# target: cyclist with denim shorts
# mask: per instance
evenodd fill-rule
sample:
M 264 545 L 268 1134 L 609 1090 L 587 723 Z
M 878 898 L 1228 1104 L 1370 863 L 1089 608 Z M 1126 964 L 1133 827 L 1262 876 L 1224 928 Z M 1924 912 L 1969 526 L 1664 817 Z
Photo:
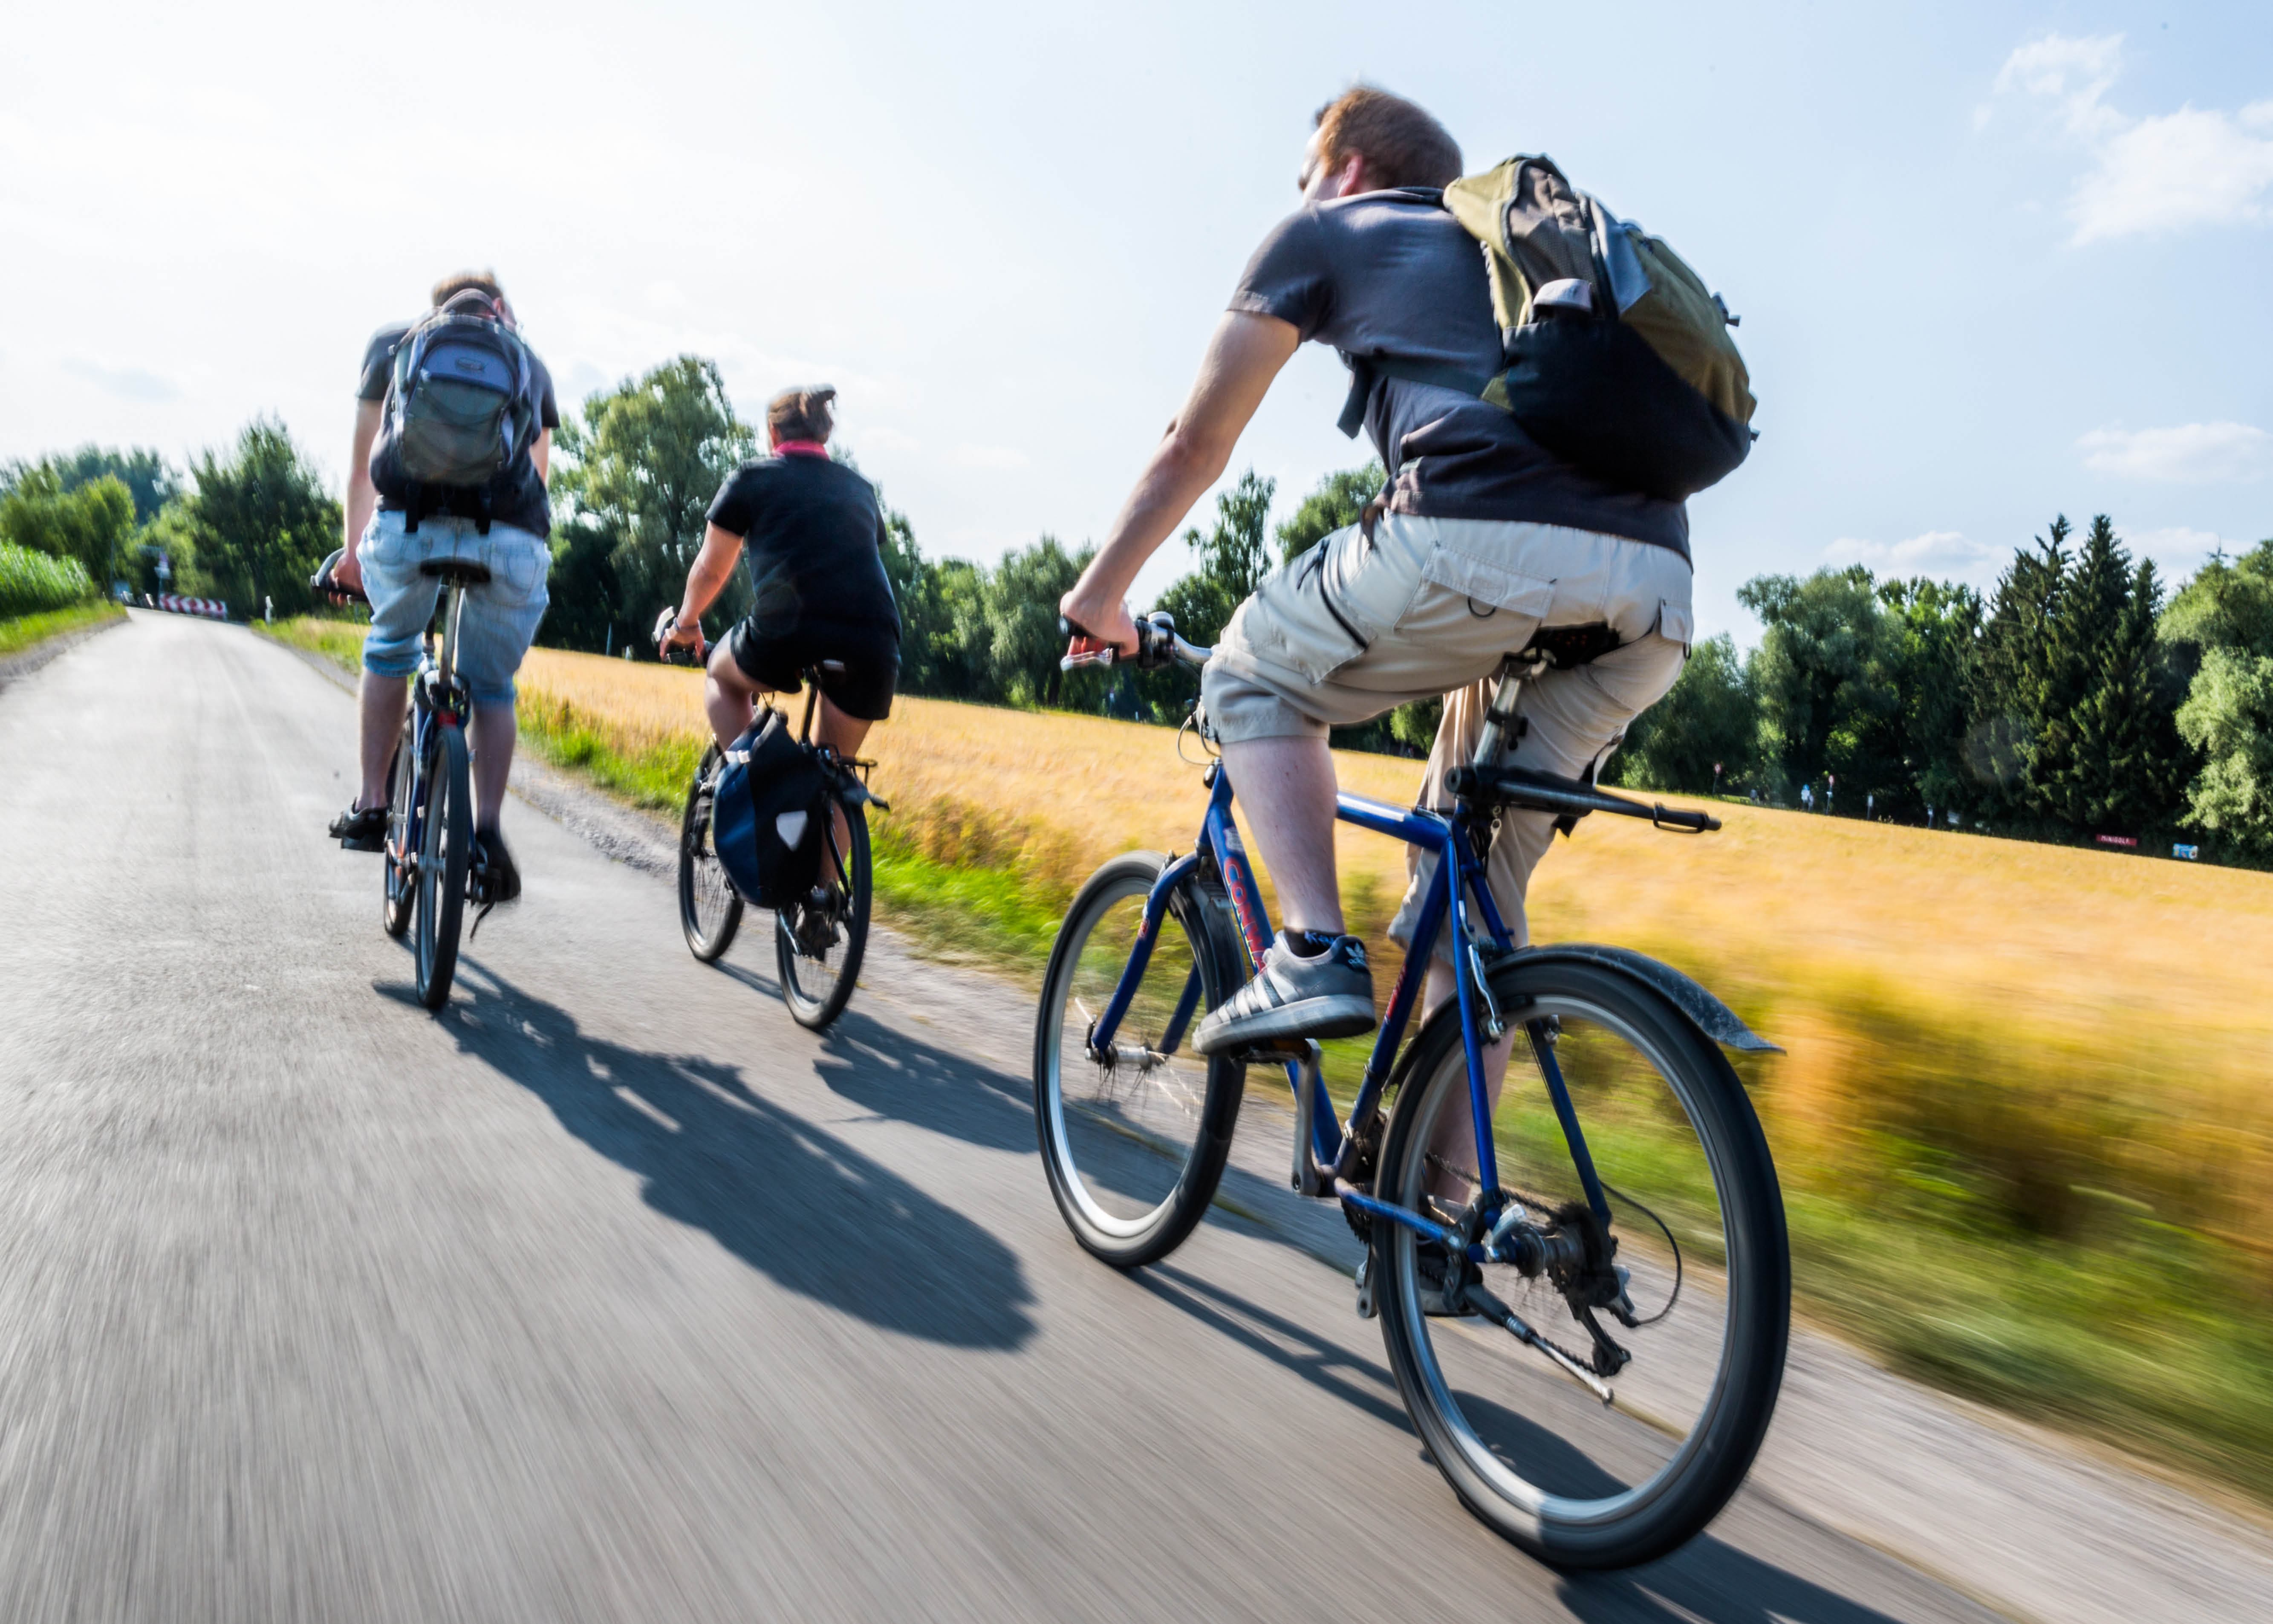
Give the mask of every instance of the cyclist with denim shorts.
M 521 876 L 500 833 L 501 811 L 516 737 L 514 680 L 549 603 L 546 582 L 551 560 L 546 486 L 551 432 L 560 423 L 553 384 L 541 361 L 529 357 L 539 413 L 533 440 L 482 487 L 379 489 L 372 476 L 372 452 L 384 424 L 396 350 L 412 329 L 408 323 L 382 327 L 367 345 L 359 384 L 346 505 L 345 549 L 332 575 L 340 586 L 365 593 L 372 618 L 364 645 L 360 702 L 360 785 L 353 803 L 330 824 L 330 833 L 349 850 L 383 850 L 387 818 L 388 773 L 408 703 L 408 680 L 416 670 L 442 583 L 419 568 L 430 560 L 454 558 L 483 565 L 490 579 L 466 588 L 456 664 L 474 705 L 469 727 L 476 839 L 471 859 L 474 894 L 481 902 L 510 902 L 521 893 Z M 518 322 L 493 274 L 483 270 L 446 277 L 431 290 L 433 309 L 466 307 L 518 331 Z
M 1140 568 L 1225 470 L 1238 437 L 1301 342 L 1328 342 L 1362 368 L 1354 397 L 1390 477 L 1363 524 L 1339 531 L 1263 582 L 1227 625 L 1203 678 L 1203 698 L 1258 849 L 1279 896 L 1285 924 L 1254 978 L 1206 1017 L 1192 1035 L 1199 1053 L 1368 1032 L 1376 1019 L 1363 944 L 1345 932 L 1333 848 L 1336 784 L 1327 733 L 1431 695 L 1450 695 L 1423 792 L 1429 799 L 1480 730 L 1483 683 L 1542 632 L 1565 631 L 1603 652 L 1525 685 L 1514 764 L 1567 776 L 1588 776 L 1679 673 L 1690 637 L 1691 571 L 1684 504 L 1621 489 L 1580 472 L 1530 440 L 1510 415 L 1467 394 L 1367 368 L 1369 359 L 1492 374 L 1503 348 L 1476 244 L 1440 205 L 1441 189 L 1461 175 L 1459 148 L 1432 116 L 1406 100 L 1361 86 L 1320 109 L 1298 181 L 1302 206 L 1268 234 L 1242 275 L 1187 400 L 1084 574 L 1061 602 L 1077 654 L 1136 643 L 1124 596 Z M 1494 897 L 1521 942 L 1523 889 L 1552 833 L 1551 814 L 1510 812 L 1488 860 Z M 1432 1002 L 1452 991 L 1442 965 L 1429 981 Z M 1417 888 L 1391 930 L 1410 932 Z

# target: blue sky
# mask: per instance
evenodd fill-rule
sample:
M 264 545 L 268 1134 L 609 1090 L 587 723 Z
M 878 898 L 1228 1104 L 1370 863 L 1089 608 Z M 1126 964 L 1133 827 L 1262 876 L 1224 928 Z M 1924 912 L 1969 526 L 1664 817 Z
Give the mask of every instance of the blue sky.
M 1546 151 L 1619 213 L 1669 237 L 1741 315 L 1763 435 L 1748 466 L 1692 505 L 1701 622 L 1752 635 L 1733 592 L 1751 575 L 1846 560 L 1983 582 L 2055 512 L 2110 512 L 2132 542 L 2182 575 L 2211 547 L 2273 536 L 2273 7 L 2091 4 L 1852 6 L 1410 7 L 1340 5 L 87 5 L 13 17 L 0 130 L 0 458 L 85 442 L 155 444 L 177 458 L 274 410 L 337 476 L 361 342 L 446 267 L 493 263 L 567 394 L 581 395 L 684 350 L 714 357 L 744 406 L 789 383 L 828 380 L 843 389 L 844 435 L 932 552 L 988 559 L 1047 530 L 1071 543 L 1100 534 L 1185 388 L 1200 346 L 1253 244 L 1291 204 L 1300 147 L 1317 105 L 1361 76 L 1429 104 L 1480 168 L 1514 151 Z M 1291 367 L 1234 460 L 1279 479 L 1282 512 L 1324 472 L 1359 459 L 1331 426 L 1344 386 L 1332 356 L 1311 348 Z M 1173 543 L 1139 586 L 1156 589 L 1184 565 Z

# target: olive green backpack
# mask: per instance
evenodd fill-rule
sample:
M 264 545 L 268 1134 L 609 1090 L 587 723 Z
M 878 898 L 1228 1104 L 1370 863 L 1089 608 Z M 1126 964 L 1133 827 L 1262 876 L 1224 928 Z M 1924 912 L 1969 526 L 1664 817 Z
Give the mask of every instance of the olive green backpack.
M 1504 369 L 1487 378 L 1449 367 L 1382 356 L 1353 360 L 1355 385 L 1342 427 L 1353 434 L 1362 420 L 1372 373 L 1460 389 L 1512 414 L 1534 440 L 1572 465 L 1620 487 L 1677 500 L 1714 484 L 1743 462 L 1755 436 L 1749 425 L 1755 406 L 1744 362 L 1728 330 L 1738 321 L 1666 243 L 1615 218 L 1596 199 L 1572 187 L 1551 159 L 1519 156 L 1445 188 L 1441 205 L 1482 245 Z

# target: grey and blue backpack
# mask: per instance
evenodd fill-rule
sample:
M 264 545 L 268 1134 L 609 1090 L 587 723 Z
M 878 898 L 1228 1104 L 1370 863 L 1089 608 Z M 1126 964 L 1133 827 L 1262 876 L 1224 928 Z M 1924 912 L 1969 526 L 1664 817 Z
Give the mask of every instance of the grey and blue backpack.
M 369 462 L 373 485 L 382 496 L 404 504 L 414 526 L 419 514 L 471 494 L 482 530 L 488 530 L 486 499 L 497 479 L 507 474 L 537 439 L 542 410 L 537 370 L 529 350 L 492 298 L 469 289 L 419 320 L 396 346 L 380 432 Z

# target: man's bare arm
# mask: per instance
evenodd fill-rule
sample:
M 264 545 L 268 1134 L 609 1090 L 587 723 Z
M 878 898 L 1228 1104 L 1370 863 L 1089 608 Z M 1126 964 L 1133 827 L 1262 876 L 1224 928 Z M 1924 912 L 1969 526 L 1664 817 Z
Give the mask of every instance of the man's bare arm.
M 1212 337 L 1190 395 L 1163 440 L 1157 446 L 1097 556 L 1061 602 L 1061 613 L 1094 635 L 1096 643 L 1133 648 L 1136 631 L 1124 599 L 1136 573 L 1185 516 L 1194 501 L 1222 476 L 1240 436 L 1301 340 L 1294 325 L 1273 317 L 1234 312 L 1226 313 Z
M 360 539 L 371 517 L 378 498 L 369 473 L 370 453 L 382 423 L 383 401 L 358 401 L 353 426 L 344 511 L 344 554 L 334 576 L 349 587 L 361 588 L 357 553 Z

